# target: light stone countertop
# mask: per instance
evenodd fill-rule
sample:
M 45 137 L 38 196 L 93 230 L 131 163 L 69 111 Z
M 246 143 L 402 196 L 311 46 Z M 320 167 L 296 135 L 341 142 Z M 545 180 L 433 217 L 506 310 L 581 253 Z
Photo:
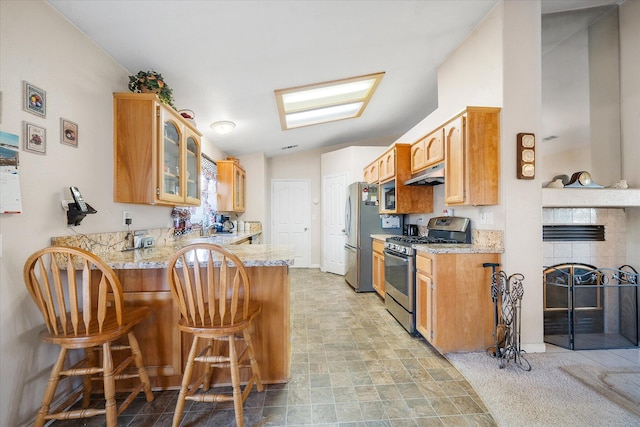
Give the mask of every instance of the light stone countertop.
M 419 252 L 425 252 L 431 254 L 446 254 L 450 253 L 454 254 L 495 253 L 504 253 L 504 248 L 499 248 L 470 244 L 413 244 L 412 247 Z
M 370 236 L 372 239 L 385 241 L 387 239 L 385 238 L 396 236 L 398 235 L 390 234 L 373 234 Z
M 118 251 L 102 254 L 101 258 L 113 269 L 158 269 L 167 268 L 169 258 L 179 249 L 187 245 L 190 241 L 182 241 L 173 246 L 163 246 L 146 249 L 139 249 L 128 251 Z M 259 244 L 257 245 L 229 245 L 224 248 L 239 257 L 246 267 L 279 266 L 292 266 L 294 262 L 294 245 L 281 245 Z M 206 239 L 196 239 L 201 242 Z
M 85 235 L 79 234 L 68 236 L 52 237 L 51 245 L 58 245 L 78 247 L 89 251 L 97 255 L 107 263 L 112 269 L 142 269 L 167 268 L 169 257 L 177 250 L 193 242 L 202 242 L 218 244 L 240 257 L 246 267 L 275 266 L 293 266 L 295 254 L 293 245 L 243 244 L 236 244 L 246 240 L 251 237 L 261 234 L 261 230 L 251 231 L 243 231 L 236 233 L 215 233 L 207 237 L 200 237 L 195 233 L 174 236 L 172 229 L 149 229 L 148 234 L 156 239 L 156 246 L 148 249 L 123 250 L 126 246 L 125 232 L 98 233 Z
M 416 251 L 434 254 L 459 253 L 459 254 L 480 253 L 504 253 L 504 249 L 499 247 L 474 244 L 413 244 L 412 246 Z M 382 234 L 372 234 L 370 238 L 377 240 L 386 240 L 387 237 L 391 237 L 394 235 Z

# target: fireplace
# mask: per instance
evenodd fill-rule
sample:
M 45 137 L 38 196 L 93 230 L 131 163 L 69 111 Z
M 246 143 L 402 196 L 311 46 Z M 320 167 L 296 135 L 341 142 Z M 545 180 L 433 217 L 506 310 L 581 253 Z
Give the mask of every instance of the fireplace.
M 544 342 L 574 350 L 627 348 L 638 346 L 638 307 L 639 303 L 638 286 L 638 272 L 632 267 L 625 265 L 618 269 L 600 268 L 587 264 L 579 263 L 563 263 L 544 268 Z

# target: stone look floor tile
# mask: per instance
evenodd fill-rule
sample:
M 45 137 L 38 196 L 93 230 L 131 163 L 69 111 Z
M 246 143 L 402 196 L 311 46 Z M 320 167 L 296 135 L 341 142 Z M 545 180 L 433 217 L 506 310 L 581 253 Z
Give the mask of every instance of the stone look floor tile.
M 375 293 L 355 293 L 344 281 L 343 277 L 325 273 L 312 269 L 291 269 L 291 299 L 292 356 L 290 381 L 285 384 L 267 384 L 263 393 L 258 393 L 254 387 L 244 405 L 245 427 L 283 427 L 306 426 L 337 427 L 416 427 L 469 426 L 492 427 L 497 425 L 480 397 L 453 366 L 421 338 L 410 336 L 387 312 L 382 299 Z M 155 402 L 148 403 L 140 395 L 119 418 L 119 426 L 134 427 L 152 427 L 171 426 L 178 391 L 155 391 Z M 206 404 L 186 402 L 181 427 L 235 427 L 235 416 L 232 402 Z M 51 427 L 104 426 L 104 416 L 91 419 L 56 421 Z

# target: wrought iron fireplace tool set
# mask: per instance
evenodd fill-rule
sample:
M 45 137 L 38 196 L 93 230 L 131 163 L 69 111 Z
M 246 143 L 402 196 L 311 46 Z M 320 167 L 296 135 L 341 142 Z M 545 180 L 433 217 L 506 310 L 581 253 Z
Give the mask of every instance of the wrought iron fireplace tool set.
M 516 273 L 509 276 L 502 270 L 497 271 L 498 263 L 483 263 L 484 268 L 492 267 L 491 286 L 491 294 L 494 305 L 494 346 L 487 349 L 490 355 L 500 360 L 500 369 L 504 367 L 509 361 L 513 361 L 518 367 L 526 371 L 531 371 L 531 365 L 523 355 L 525 351 L 521 349 L 521 303 L 524 292 L 523 285 L 524 275 Z

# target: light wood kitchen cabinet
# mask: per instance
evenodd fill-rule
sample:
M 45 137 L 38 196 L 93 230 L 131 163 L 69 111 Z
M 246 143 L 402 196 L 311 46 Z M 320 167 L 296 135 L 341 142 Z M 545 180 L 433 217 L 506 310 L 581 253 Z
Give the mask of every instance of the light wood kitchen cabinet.
M 442 354 L 450 352 L 484 351 L 493 344 L 493 314 L 494 310 L 490 287 L 491 281 L 491 269 L 481 267 L 485 263 L 500 263 L 500 253 L 456 253 L 432 254 L 419 251 L 416 257 L 416 330 Z
M 384 298 L 385 296 L 385 285 L 384 262 L 384 241 L 376 239 L 373 239 L 372 244 L 372 286 L 379 295 Z
M 377 159 L 363 169 L 363 176 L 365 181 L 370 184 L 377 184 L 379 181 L 379 159 Z
M 151 308 L 151 313 L 147 319 L 134 329 L 143 355 L 145 366 L 155 389 L 174 389 L 180 386 L 185 363 L 192 341 L 192 336 L 182 333 L 178 327 L 180 314 L 169 289 L 166 268 L 156 269 L 118 269 L 114 270 L 122 285 L 125 306 L 146 306 Z M 289 274 L 287 266 L 262 266 L 247 268 L 247 273 L 252 284 L 251 297 L 270 309 L 263 310 L 254 326 L 253 341 L 263 381 L 267 384 L 287 382 L 290 376 Z M 214 374 L 213 382 L 220 385 L 230 385 L 229 371 Z M 118 390 L 125 390 L 136 385 L 136 379 L 117 382 Z M 241 370 L 241 382 L 246 383 L 251 375 L 247 370 Z M 116 365 L 121 361 L 122 357 L 118 355 L 113 357 Z
M 114 97 L 114 202 L 164 205 L 169 206 L 200 205 L 200 141 L 201 135 L 194 126 L 181 116 L 171 107 L 159 102 L 156 94 L 116 93 Z
M 405 181 L 411 178 L 410 159 L 410 144 L 395 144 L 379 158 L 379 176 L 380 180 L 379 189 L 379 210 L 380 214 L 397 214 L 420 213 L 428 213 L 433 211 L 433 186 L 410 186 L 404 185 Z M 388 175 L 389 171 L 393 171 L 391 176 Z M 393 197 L 393 203 L 388 202 Z
M 244 212 L 246 209 L 246 171 L 234 160 L 220 160 L 215 163 L 217 163 L 218 175 L 217 188 L 218 198 L 218 211 L 225 212 Z
M 500 109 L 487 107 L 468 107 L 465 111 L 452 119 L 444 125 L 445 168 L 445 205 L 470 205 L 477 206 L 498 204 L 500 127 L 499 120 Z
M 440 128 L 421 139 L 411 144 L 411 174 L 418 172 L 443 161 L 444 159 L 444 129 Z
M 390 146 L 392 147 L 384 152 L 378 159 L 378 176 L 380 183 L 389 179 L 393 179 L 396 173 L 396 148 L 398 144 Z

